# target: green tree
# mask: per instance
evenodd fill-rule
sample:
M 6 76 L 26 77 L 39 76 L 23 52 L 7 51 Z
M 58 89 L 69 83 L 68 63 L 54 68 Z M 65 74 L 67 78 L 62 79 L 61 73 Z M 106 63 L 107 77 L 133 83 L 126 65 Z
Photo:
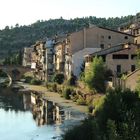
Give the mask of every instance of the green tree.
M 62 84 L 64 81 L 64 77 L 65 79 L 64 74 L 60 73 L 58 73 L 54 75 L 52 79 L 52 81 L 58 83 L 58 84 Z
M 117 134 L 116 130 L 117 132 L 117 130 L 116 126 L 115 121 L 109 120 L 107 122 L 107 130 L 108 136 L 108 140 L 119 140 Z
M 139 110 L 140 104 L 140 99 L 137 93 L 129 90 L 114 89 L 116 90 L 111 90 L 105 95 L 104 102 L 101 103 L 98 108 L 96 108 L 94 116 L 83 122 L 83 124 L 69 131 L 65 134 L 64 139 L 65 140 L 140 140 L 140 108 Z
M 95 57 L 93 60 L 93 61 L 89 67 L 90 68 L 86 71 L 85 72 L 85 79 L 84 79 L 86 84 L 87 84 L 90 89 L 96 89 L 98 93 L 99 92 L 104 92 L 105 90 L 105 73 L 106 69 L 103 61 L 101 57 L 97 58 L 99 57 Z

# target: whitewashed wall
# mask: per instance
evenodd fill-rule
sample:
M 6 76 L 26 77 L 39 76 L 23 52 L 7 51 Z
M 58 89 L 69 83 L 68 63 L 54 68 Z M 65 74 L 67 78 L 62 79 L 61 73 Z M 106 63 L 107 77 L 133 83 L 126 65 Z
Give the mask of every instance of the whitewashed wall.
M 78 77 L 79 77 L 81 71 L 81 67 L 84 61 L 84 56 L 89 54 L 93 54 L 92 53 L 102 50 L 99 48 L 87 48 L 83 49 L 77 52 L 72 55 L 72 68 L 71 69 L 74 75 Z

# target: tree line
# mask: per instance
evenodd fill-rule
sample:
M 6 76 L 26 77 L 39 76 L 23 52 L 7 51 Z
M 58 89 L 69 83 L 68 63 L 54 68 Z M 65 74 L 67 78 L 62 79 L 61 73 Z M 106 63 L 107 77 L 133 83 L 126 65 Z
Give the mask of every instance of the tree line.
M 105 19 L 107 18 L 98 18 L 94 16 L 90 16 L 90 17 L 77 18 L 68 20 L 62 18 L 62 17 L 58 19 L 52 19 L 44 21 L 42 21 L 38 20 L 38 21 L 30 25 L 26 26 L 21 26 L 17 24 L 13 27 L 6 26 L 5 29 L 1 30 L 0 31 L 0 49 L 2 50 L 0 53 L 1 56 L 5 56 L 5 54 L 7 54 L 8 50 L 11 50 L 12 52 L 17 51 L 24 47 L 28 47 L 35 43 L 38 40 L 48 37 L 52 37 L 56 34 L 65 34 L 80 30 L 81 29 L 84 27 L 88 27 L 90 25 L 88 24 L 93 24 L 99 26 L 105 27 L 113 29 L 117 29 L 120 26 L 125 23 L 129 23 L 133 17 L 134 16 L 130 16 L 111 18 Z

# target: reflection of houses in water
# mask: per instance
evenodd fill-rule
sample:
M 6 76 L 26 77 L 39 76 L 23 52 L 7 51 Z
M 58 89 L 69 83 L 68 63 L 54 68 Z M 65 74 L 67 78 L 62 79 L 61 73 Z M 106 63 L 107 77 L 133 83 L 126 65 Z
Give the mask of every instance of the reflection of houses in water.
M 61 122 L 65 119 L 67 120 L 71 118 L 71 116 L 70 111 L 65 111 L 61 108 L 63 107 L 58 106 L 57 104 L 52 102 L 53 101 L 48 101 L 47 99 L 43 99 L 39 94 L 35 92 L 36 93 L 32 92 L 34 93 L 23 94 L 23 98 L 24 108 L 26 110 L 31 110 L 33 115 L 33 117 L 36 122 L 38 126 L 46 124 L 50 124 L 54 123 L 58 124 L 63 123 Z
M 29 94 L 23 94 L 23 102 L 24 110 L 30 110 L 31 108 L 31 95 Z
M 61 111 L 60 108 L 61 107 L 59 107 L 52 102 L 44 99 L 39 99 L 41 98 L 37 99 L 37 104 L 33 106 L 33 117 L 36 121 L 38 126 L 39 125 L 40 126 L 41 125 L 48 124 L 57 123 L 61 123 L 63 119 L 64 113 L 64 111 Z

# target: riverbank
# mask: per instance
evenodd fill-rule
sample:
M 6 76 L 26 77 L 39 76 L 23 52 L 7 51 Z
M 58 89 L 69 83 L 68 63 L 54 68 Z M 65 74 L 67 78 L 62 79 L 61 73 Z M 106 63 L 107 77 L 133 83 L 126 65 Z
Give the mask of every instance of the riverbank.
M 57 94 L 59 93 L 53 92 L 48 91 L 46 87 L 42 86 L 32 85 L 26 84 L 22 84 L 23 87 L 24 85 L 24 89 L 29 90 L 31 90 L 43 93 L 43 97 L 50 101 L 52 101 L 56 103 L 60 106 L 65 107 L 63 108 L 68 108 L 66 109 L 74 112 L 74 111 L 76 112 L 77 110 L 77 113 L 82 113 L 86 115 L 88 114 L 88 110 L 87 107 L 88 106 L 78 105 L 71 100 L 67 100 L 59 96 L 61 95 Z

